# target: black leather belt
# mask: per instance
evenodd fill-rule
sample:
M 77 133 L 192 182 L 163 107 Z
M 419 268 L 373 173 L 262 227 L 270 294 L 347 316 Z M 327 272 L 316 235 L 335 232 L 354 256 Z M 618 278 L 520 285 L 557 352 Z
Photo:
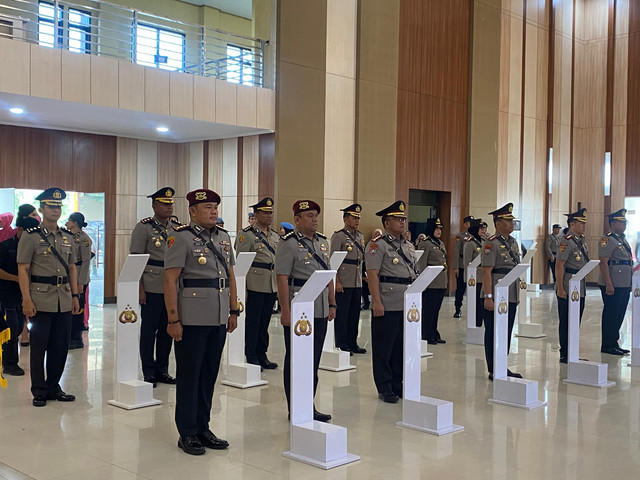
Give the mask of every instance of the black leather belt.
M 414 281 L 411 278 L 397 277 L 380 276 L 378 280 L 382 283 L 404 284 L 410 284 Z
M 493 274 L 507 274 L 513 269 L 511 268 L 495 268 L 491 270 Z
M 576 274 L 578 273 L 579 269 L 569 268 L 565 268 L 565 273 Z
M 160 267 L 164 267 L 164 262 L 159 260 L 157 260 L 149 259 L 147 263 L 149 265 Z
M 632 261 L 628 260 L 609 260 L 608 263 L 610 265 L 625 265 L 632 266 Z
M 355 265 L 360 266 L 362 262 L 361 260 L 351 259 L 344 259 L 343 262 L 345 264 Z
M 221 290 L 228 287 L 227 278 L 216 278 L 214 279 L 183 279 L 183 287 L 188 288 L 213 288 Z
M 48 284 L 56 286 L 64 285 L 69 283 L 69 276 L 43 276 L 31 275 L 31 282 L 35 283 Z
M 302 287 L 306 283 L 306 279 L 302 279 L 291 278 L 290 277 L 288 282 L 290 286 L 297 286 Z
M 259 268 L 268 270 L 273 271 L 274 267 L 273 263 L 253 262 L 251 265 L 252 268 Z

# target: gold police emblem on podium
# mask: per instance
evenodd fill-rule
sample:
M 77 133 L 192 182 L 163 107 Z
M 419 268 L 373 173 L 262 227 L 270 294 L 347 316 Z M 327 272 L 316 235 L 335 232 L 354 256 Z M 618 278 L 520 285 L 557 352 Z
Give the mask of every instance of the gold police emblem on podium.
M 575 302 L 579 301 L 580 297 L 580 295 L 579 293 L 575 288 L 571 295 L 571 301 L 574 302 Z
M 498 313 L 501 314 L 507 314 L 508 312 L 508 306 L 507 302 L 503 299 L 502 299 L 498 307 Z
M 640 287 L 636 286 L 634 290 L 633 295 L 635 297 L 640 297 Z
M 137 320 L 137 313 L 133 310 L 129 304 L 125 307 L 125 308 L 120 314 L 118 318 L 120 322 L 124 324 L 129 323 L 135 323 Z
M 476 285 L 476 281 L 474 277 L 471 277 L 468 282 L 468 284 L 470 287 L 474 287 Z
M 245 308 L 242 302 L 238 300 L 237 303 L 237 310 L 241 313 L 243 313 Z
M 416 303 L 413 303 L 407 314 L 407 320 L 410 322 L 418 322 L 420 319 L 420 313 L 415 304 Z
M 520 285 L 520 289 L 525 290 L 527 289 L 527 283 L 525 281 L 521 281 Z
M 294 329 L 294 333 L 298 336 L 306 336 L 310 335 L 312 331 L 312 327 L 310 322 L 307 318 L 304 312 L 301 317 L 295 324 Z

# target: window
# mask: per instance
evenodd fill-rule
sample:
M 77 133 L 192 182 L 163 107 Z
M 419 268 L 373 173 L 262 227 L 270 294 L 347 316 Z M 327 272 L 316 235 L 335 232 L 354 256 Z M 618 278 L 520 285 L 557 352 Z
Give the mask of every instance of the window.
M 77 9 L 68 8 L 65 16 L 65 5 L 58 4 L 58 11 L 54 18 L 54 5 L 46 2 L 39 2 L 38 42 L 41 46 L 62 48 L 66 45 L 70 51 L 78 53 L 90 53 L 91 49 L 91 13 Z M 57 29 L 57 45 L 56 42 L 56 27 Z
M 136 63 L 146 66 L 168 70 L 184 70 L 184 64 L 185 36 L 183 34 L 148 25 L 138 24 L 136 31 Z
M 249 49 L 229 44 L 227 47 L 227 73 L 226 77 L 228 82 L 235 83 L 241 83 L 245 85 L 251 86 L 255 85 L 253 66 L 253 52 Z

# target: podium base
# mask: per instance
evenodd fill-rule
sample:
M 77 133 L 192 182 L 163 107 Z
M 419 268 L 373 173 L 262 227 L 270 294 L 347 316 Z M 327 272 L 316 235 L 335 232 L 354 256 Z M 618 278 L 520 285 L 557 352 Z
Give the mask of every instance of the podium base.
M 640 348 L 632 348 L 631 351 L 631 363 L 628 363 L 627 366 L 638 367 L 640 367 Z
M 227 378 L 220 383 L 225 385 L 243 389 L 248 388 L 267 385 L 269 383 L 261 378 L 261 367 L 257 365 L 245 363 L 240 363 L 236 364 L 228 364 Z
M 320 369 L 329 371 L 338 372 L 356 369 L 356 366 L 350 364 L 350 353 L 348 352 L 337 349 L 331 350 L 323 350 L 319 367 Z
M 110 405 L 129 410 L 159 405 L 163 402 L 153 398 L 153 384 L 138 380 L 131 380 L 119 382 L 116 387 L 117 399 L 107 401 Z
M 538 401 L 538 382 L 536 381 L 511 377 L 505 377 L 503 378 L 494 378 L 493 398 L 489 399 L 489 402 L 530 410 L 544 406 L 547 402 Z
M 428 358 L 433 357 L 433 353 L 428 351 L 428 342 L 424 340 L 421 340 L 421 357 L 424 358 Z
M 403 419 L 395 425 L 439 436 L 454 433 L 463 430 L 462 426 L 453 424 L 453 403 L 448 401 L 422 396 L 417 400 L 403 399 Z
M 484 327 L 468 327 L 466 331 L 466 339 L 465 343 L 468 344 L 479 345 L 484 346 Z
M 291 426 L 291 445 L 295 445 L 296 449 L 282 453 L 284 457 L 321 468 L 326 470 L 359 460 L 359 456 L 347 453 L 347 429 L 340 426 L 319 422 L 311 421 Z
M 542 338 L 546 336 L 542 331 L 542 325 L 535 323 L 519 323 L 518 326 L 518 332 L 515 336 L 526 338 L 532 338 L 536 339 L 538 338 Z
M 569 362 L 568 367 L 568 377 L 562 383 L 569 383 L 590 386 L 598 388 L 607 388 L 615 385 L 616 382 L 608 381 L 608 365 L 603 363 L 579 360 L 578 362 Z
M 526 291 L 529 292 L 534 292 L 536 293 L 541 291 L 541 286 L 538 284 L 527 284 L 527 288 Z

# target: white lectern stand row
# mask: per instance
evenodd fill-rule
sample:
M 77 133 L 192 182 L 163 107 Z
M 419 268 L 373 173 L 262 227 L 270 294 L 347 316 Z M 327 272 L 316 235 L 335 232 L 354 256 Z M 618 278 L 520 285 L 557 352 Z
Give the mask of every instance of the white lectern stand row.
M 424 358 L 429 358 L 433 357 L 434 354 L 428 350 L 428 342 L 425 340 L 421 340 L 421 357 Z M 420 259 L 424 252 L 424 250 L 415 250 L 416 260 L 416 264 Z
M 467 267 L 467 274 L 466 278 L 467 284 L 467 322 L 466 339 L 465 343 L 479 345 L 484 345 L 484 328 L 476 326 L 476 292 L 478 280 L 476 277 L 478 268 L 481 261 L 481 255 L 479 255 L 471 261 Z
M 528 281 L 530 278 L 530 272 L 528 268 L 520 277 L 521 285 L 521 293 L 524 297 L 524 300 L 521 296 L 521 301 L 518 310 L 518 329 L 517 336 L 527 338 L 532 338 L 536 339 L 545 337 L 545 335 L 542 331 L 542 325 L 538 323 L 532 323 L 527 312 L 528 301 L 527 297 L 528 287 Z M 521 262 L 521 263 L 530 265 L 533 258 L 537 251 L 536 247 L 537 243 L 535 241 L 525 255 Z
M 640 367 L 640 271 L 638 271 L 633 274 L 632 287 L 632 333 L 631 356 L 631 362 L 628 366 Z

